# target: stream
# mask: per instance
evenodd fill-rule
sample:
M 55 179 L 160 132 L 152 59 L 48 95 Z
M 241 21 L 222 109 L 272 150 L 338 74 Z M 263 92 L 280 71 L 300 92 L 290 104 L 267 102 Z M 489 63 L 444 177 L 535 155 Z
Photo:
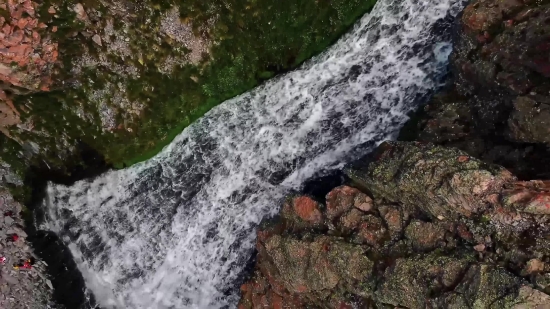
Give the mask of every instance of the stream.
M 331 173 L 370 151 L 384 140 L 395 138 L 410 112 L 422 105 L 441 84 L 447 72 L 448 57 L 451 51 L 451 24 L 465 3 L 458 0 L 379 0 L 372 12 L 360 19 L 352 29 L 333 46 L 296 70 L 277 77 L 250 91 L 218 106 L 183 131 L 176 139 L 154 158 L 126 169 L 108 172 L 93 179 L 82 180 L 70 186 L 49 183 L 43 204 L 46 219 L 38 228 L 55 232 L 70 249 L 89 290 L 102 308 L 235 308 L 240 296 L 234 282 L 241 276 L 254 249 L 255 228 L 262 219 L 276 214 L 286 194 L 301 189 L 306 181 Z

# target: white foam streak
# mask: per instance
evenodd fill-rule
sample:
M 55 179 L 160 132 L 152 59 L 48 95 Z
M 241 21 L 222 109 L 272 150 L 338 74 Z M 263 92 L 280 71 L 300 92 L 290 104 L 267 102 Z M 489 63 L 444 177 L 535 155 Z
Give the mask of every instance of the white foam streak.
M 264 217 L 275 214 L 283 197 L 292 189 L 296 189 L 314 175 L 338 168 L 387 138 L 393 138 L 406 119 L 406 115 L 432 92 L 445 70 L 450 47 L 443 17 L 456 15 L 462 6 L 460 0 L 379 0 L 372 13 L 362 18 L 352 31 L 326 52 L 305 64 L 300 69 L 276 78 L 250 92 L 223 103 L 185 130 L 157 156 L 146 162 L 124 170 L 110 172 L 91 180 L 81 181 L 70 187 L 49 184 L 46 202 L 47 220 L 41 227 L 58 233 L 69 246 L 89 288 L 103 308 L 217 308 L 236 305 L 238 296 L 232 286 L 243 269 L 253 247 L 254 228 Z

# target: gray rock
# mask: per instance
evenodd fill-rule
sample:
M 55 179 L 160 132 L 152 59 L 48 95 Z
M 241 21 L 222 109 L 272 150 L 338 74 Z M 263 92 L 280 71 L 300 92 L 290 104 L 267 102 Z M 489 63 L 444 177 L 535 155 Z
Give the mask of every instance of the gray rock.
M 7 284 L 2 284 L 0 287 L 0 291 L 3 293 L 1 294 L 8 295 L 11 289 L 10 288 Z
M 46 281 L 45 281 L 47 286 L 51 289 L 53 290 L 53 286 L 50 280 L 46 279 Z
M 12 285 L 16 285 L 19 284 L 19 280 L 6 273 L 5 273 L 3 274 L 2 275 L 2 279 L 6 282 Z
M 19 228 L 15 227 L 7 230 L 7 234 L 14 234 L 14 233 L 21 237 L 28 237 L 27 233 L 23 230 Z
M 4 219 L 4 224 L 5 222 L 6 226 L 10 226 L 14 221 L 14 219 L 9 216 L 6 216 Z

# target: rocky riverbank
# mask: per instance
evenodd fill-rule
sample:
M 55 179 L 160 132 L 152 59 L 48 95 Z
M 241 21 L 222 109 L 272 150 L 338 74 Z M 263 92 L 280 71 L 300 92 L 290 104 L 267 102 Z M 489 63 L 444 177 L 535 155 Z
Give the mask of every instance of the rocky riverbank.
M 550 170 L 548 146 L 550 98 L 550 38 L 549 33 L 550 5 L 548 1 L 518 1 L 477 0 L 470 3 L 457 23 L 457 34 L 451 59 L 452 76 L 448 86 L 415 115 L 402 131 L 399 142 L 383 143 L 376 152 L 361 160 L 345 171 L 352 181 L 348 185 L 334 188 L 324 199 L 316 200 L 309 196 L 291 196 L 282 206 L 280 216 L 264 224 L 257 233 L 257 262 L 252 278 L 241 287 L 241 308 L 550 308 Z
M 7 191 L 1 190 L 0 195 L 0 308 L 11 309 L 30 309 L 61 308 L 52 302 L 53 286 L 46 269 L 49 266 L 37 256 L 27 240 L 28 235 L 24 230 L 24 222 L 20 215 L 23 207 L 15 201 Z

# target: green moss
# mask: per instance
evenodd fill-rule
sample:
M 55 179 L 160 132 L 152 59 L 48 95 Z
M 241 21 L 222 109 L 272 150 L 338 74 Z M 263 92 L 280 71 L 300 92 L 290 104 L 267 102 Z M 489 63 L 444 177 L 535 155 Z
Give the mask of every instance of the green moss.
M 269 0 L 190 0 L 151 1 L 137 5 L 129 21 L 120 22 L 120 18 L 114 18 L 114 28 L 121 32 L 126 29 L 132 56 L 123 59 L 118 55 L 109 53 L 105 47 L 100 47 L 81 34 L 71 35 L 88 27 L 76 18 L 72 8 L 76 2 L 69 0 L 46 0 L 38 9 L 41 21 L 59 27 L 53 38 L 59 43 L 61 63 L 56 69 L 58 80 L 73 83 L 68 87 L 64 84 L 56 85 L 51 92 L 17 96 L 14 105 L 30 107 L 28 113 L 22 112 L 23 120 L 32 119 L 35 127 L 32 132 L 14 130 L 13 135 L 24 141 L 32 141 L 39 145 L 41 153 L 33 159 L 59 171 L 80 162 L 66 162 L 74 145 L 84 143 L 105 157 L 108 162 L 116 167 L 124 167 L 147 159 L 156 154 L 186 127 L 209 110 L 224 101 L 251 89 L 276 74 L 294 69 L 305 60 L 322 51 L 346 31 L 357 18 L 371 9 L 376 0 L 301 0 L 282 3 Z M 173 5 L 178 5 L 181 19 L 192 22 L 195 32 L 215 43 L 200 64 L 177 66 L 168 74 L 159 72 L 159 67 L 168 58 L 182 59 L 189 51 L 167 35 L 157 41 L 162 13 L 170 9 Z M 85 50 L 98 60 L 100 56 L 118 65 L 133 65 L 139 73 L 134 77 L 119 75 L 113 68 L 99 66 L 85 69 L 76 77 L 71 71 L 75 61 Z M 113 103 L 113 91 L 120 91 L 116 85 L 122 85 L 127 100 L 145 106 L 140 115 L 130 117 Z M 109 105 L 115 112 L 116 128 L 111 131 L 103 131 L 98 105 Z M 87 0 L 82 3 L 88 11 L 92 8 L 102 13 L 101 21 L 94 26 L 99 32 L 110 17 L 109 7 L 96 0 Z M 20 164 L 23 170 L 28 164 L 37 164 L 20 156 L 21 147 L 16 142 L 10 155 L 4 153 L 1 157 L 11 164 Z M 91 99 L 97 90 L 106 91 L 100 103 Z M 57 8 L 56 17 L 46 11 L 52 4 Z

